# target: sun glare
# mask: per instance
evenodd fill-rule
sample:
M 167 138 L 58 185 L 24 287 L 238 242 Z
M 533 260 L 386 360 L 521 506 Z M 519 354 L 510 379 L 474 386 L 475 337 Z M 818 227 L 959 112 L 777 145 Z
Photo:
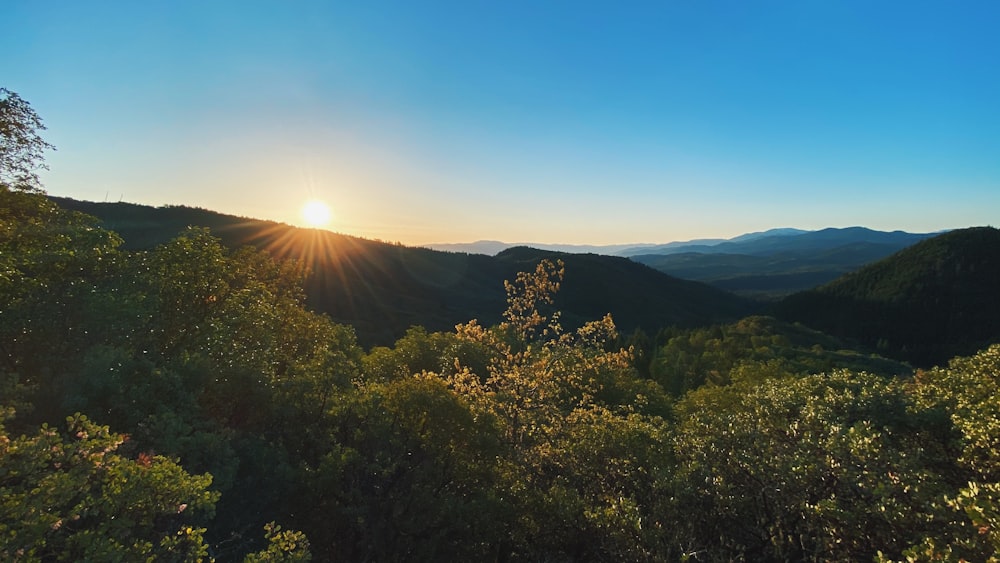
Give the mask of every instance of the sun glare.
M 314 227 L 324 227 L 330 223 L 332 216 L 331 211 L 329 206 L 323 202 L 318 200 L 310 200 L 305 203 L 301 210 L 301 216 L 307 226 Z

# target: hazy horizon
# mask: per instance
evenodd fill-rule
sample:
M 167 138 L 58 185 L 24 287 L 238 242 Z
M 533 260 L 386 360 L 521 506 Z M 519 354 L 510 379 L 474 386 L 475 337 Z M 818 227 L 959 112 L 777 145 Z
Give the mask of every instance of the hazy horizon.
M 993 70 L 1000 57 L 1000 4 L 982 2 L 945 6 L 921 3 L 629 3 L 609 7 L 596 3 L 413 4 L 400 2 L 202 3 L 182 1 L 163 6 L 118 2 L 91 5 L 59 2 L 15 2 L 6 9 L 7 32 L 0 38 L 3 84 L 32 104 L 48 126 L 45 137 L 57 147 L 42 178 L 49 194 L 85 200 L 195 206 L 225 213 L 302 225 L 298 211 L 309 198 L 325 201 L 333 210 L 332 231 L 418 246 L 491 240 L 586 245 L 654 243 L 720 238 L 788 226 L 809 230 L 851 226 L 924 233 L 994 223 L 1000 198 L 1000 75 Z
M 828 229 L 845 229 L 858 227 L 887 232 L 906 232 L 912 234 L 936 234 L 963 228 L 987 226 L 992 225 L 965 225 L 933 231 L 919 232 L 896 229 L 892 230 L 874 229 L 865 225 L 836 225 L 807 229 L 787 225 L 771 227 L 758 231 L 743 232 L 730 236 L 705 236 L 686 239 L 634 241 L 605 243 L 567 242 L 540 240 L 510 240 L 486 239 L 443 241 L 434 241 L 419 243 L 406 243 L 402 241 L 359 235 L 338 230 L 335 226 L 323 227 L 312 227 L 273 219 L 228 213 L 214 209 L 200 208 L 212 212 L 241 217 L 253 220 L 276 221 L 290 226 L 304 228 L 316 228 L 338 234 L 356 236 L 390 243 L 403 244 L 407 246 L 428 248 L 454 246 L 454 247 L 471 246 L 494 243 L 508 247 L 534 244 L 549 247 L 616 248 L 624 249 L 635 246 L 659 246 L 676 243 L 695 243 L 703 241 L 725 241 L 746 235 L 751 235 L 783 230 L 797 230 L 805 232 L 812 232 Z M 151 205 L 125 201 L 106 201 L 80 200 L 95 203 L 119 203 L 127 205 Z M 184 204 L 165 204 L 157 207 L 188 206 Z M 55 197 L 69 197 L 49 193 Z

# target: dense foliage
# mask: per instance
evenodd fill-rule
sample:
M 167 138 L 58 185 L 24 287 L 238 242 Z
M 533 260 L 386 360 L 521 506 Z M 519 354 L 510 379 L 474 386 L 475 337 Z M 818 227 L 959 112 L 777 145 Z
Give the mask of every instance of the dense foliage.
M 465 322 L 444 333 L 414 327 L 391 347 L 359 348 L 353 330 L 305 308 L 306 266 L 249 249 L 230 251 L 207 231 L 195 229 L 150 250 L 123 250 L 118 236 L 78 213 L 61 210 L 37 190 L 3 183 L 0 196 L 0 559 L 18 561 L 132 560 L 363 561 L 433 560 L 570 561 L 997 560 L 1000 555 L 1000 406 L 1000 345 L 911 376 L 884 360 L 837 350 L 828 337 L 759 317 L 704 330 L 673 332 L 655 340 L 645 376 L 631 347 L 622 347 L 610 315 L 566 329 L 556 306 L 567 264 L 543 259 L 505 283 L 506 309 L 495 323 Z
M 642 374 L 658 382 L 671 394 L 678 397 L 705 384 L 726 385 L 735 381 L 814 374 L 843 368 L 888 376 L 909 374 L 913 371 L 908 365 L 878 356 L 853 350 L 843 341 L 803 326 L 782 322 L 770 317 L 752 316 L 731 324 L 684 330 L 674 329 L 662 330 L 653 340 L 634 335 L 627 342 L 633 346 L 636 366 Z

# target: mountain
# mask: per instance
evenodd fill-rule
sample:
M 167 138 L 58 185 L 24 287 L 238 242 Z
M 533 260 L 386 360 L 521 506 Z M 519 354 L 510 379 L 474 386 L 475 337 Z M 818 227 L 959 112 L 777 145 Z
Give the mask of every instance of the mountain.
M 482 240 L 470 243 L 435 243 L 422 246 L 430 249 L 451 252 L 461 252 L 491 255 L 495 255 L 507 249 L 518 247 L 527 247 L 550 251 L 568 253 L 589 253 L 609 255 L 621 255 L 624 250 L 646 248 L 656 246 L 651 244 L 586 245 L 531 243 L 525 242 L 515 243 L 487 240 Z
M 510 265 L 508 271 L 515 272 L 530 269 L 542 259 L 564 260 L 566 272 L 565 279 L 555 304 L 569 325 L 577 325 L 585 321 L 598 318 L 610 311 L 619 327 L 642 327 L 649 332 L 668 325 L 690 327 L 706 325 L 709 317 L 737 319 L 760 309 L 756 305 L 728 293 L 704 284 L 672 277 L 625 258 L 591 254 L 562 253 L 525 247 L 516 247 L 503 251 L 495 257 L 499 261 Z M 649 322 L 656 319 L 663 319 L 658 322 Z
M 670 275 L 703 282 L 748 297 L 775 299 L 820 285 L 934 235 L 876 231 L 859 226 L 843 229 L 831 228 L 808 232 L 791 229 L 782 229 L 746 235 L 712 246 L 696 245 L 663 250 L 660 254 L 635 255 L 630 258 Z
M 509 248 L 521 246 L 568 253 L 591 253 L 629 257 L 652 255 L 665 255 L 690 252 L 764 255 L 787 250 L 821 249 L 854 242 L 869 242 L 877 244 L 889 244 L 897 246 L 906 241 L 913 242 L 929 235 L 915 235 L 898 231 L 891 233 L 876 231 L 860 227 L 842 229 L 831 228 L 818 231 L 809 231 L 793 228 L 776 228 L 765 231 L 748 233 L 729 239 L 699 239 L 658 244 L 650 243 L 637 244 L 591 245 L 553 244 L 528 242 L 513 243 L 491 240 L 484 240 L 468 243 L 439 243 L 423 245 L 427 248 L 444 251 L 495 255 Z
M 481 240 L 470 243 L 439 243 L 424 245 L 427 248 L 447 252 L 461 252 L 475 254 L 482 254 L 492 256 L 497 254 L 507 249 L 519 245 L 507 243 L 501 241 L 485 240 Z
M 742 242 L 770 236 L 787 236 L 809 232 L 800 229 L 786 228 L 778 228 L 761 232 L 749 233 L 730 239 L 699 239 L 688 241 L 678 241 L 661 244 L 648 243 L 638 244 L 590 245 L 554 244 L 528 242 L 512 243 L 490 240 L 482 240 L 470 243 L 433 243 L 424 246 L 435 250 L 495 255 L 507 249 L 520 246 L 567 253 L 589 253 L 622 256 L 628 256 L 677 252 L 690 247 L 707 247 L 727 242 Z
M 789 296 L 775 307 L 775 314 L 783 319 L 799 322 L 834 335 L 855 339 L 866 345 L 876 347 L 885 355 L 905 360 L 922 367 L 940 364 L 957 355 L 968 355 L 1000 339 L 1000 231 L 990 226 L 952 231 L 917 243 L 889 257 L 816 289 Z
M 497 256 L 449 252 L 384 243 L 321 230 L 297 228 L 273 222 L 237 217 L 185 206 L 155 207 L 122 203 L 95 203 L 52 197 L 59 206 L 96 216 L 104 226 L 121 234 L 128 249 L 148 249 L 168 241 L 188 226 L 206 226 L 230 248 L 251 245 L 280 258 L 304 259 L 313 270 L 306 284 L 309 305 L 337 321 L 354 326 L 362 345 L 390 345 L 412 325 L 421 325 L 430 330 L 452 330 L 456 324 L 477 318 L 482 324 L 496 323 L 507 304 L 503 281 L 515 278 L 516 272 L 531 269 L 542 258 L 564 259 L 567 273 L 555 305 L 562 310 L 565 328 L 611 313 L 623 333 L 639 327 L 651 332 L 665 326 L 691 327 L 734 320 L 756 310 L 755 304 L 703 284 L 675 278 L 624 258 L 589 254 L 572 254 L 525 248 L 508 249 Z
M 753 233 L 715 244 L 690 244 L 658 247 L 660 252 L 644 252 L 643 255 L 695 252 L 709 254 L 739 254 L 757 256 L 770 256 L 784 252 L 809 252 L 831 249 L 848 244 L 863 243 L 889 245 L 901 248 L 929 237 L 934 234 L 916 234 L 899 231 L 887 232 L 874 230 L 862 227 L 849 227 L 847 228 L 828 228 L 816 231 L 801 231 L 794 229 L 780 229 L 758 233 Z
M 617 255 L 632 257 L 642 255 L 653 255 L 692 252 L 713 252 L 713 248 L 726 243 L 745 243 L 765 238 L 791 236 L 810 232 L 792 228 L 776 228 L 761 232 L 748 233 L 729 239 L 697 239 L 689 241 L 680 241 L 657 245 L 637 245 L 619 251 Z
M 748 233 L 729 239 L 729 242 L 744 242 L 772 236 L 793 236 L 807 233 L 810 231 L 794 228 L 776 228 L 765 231 Z

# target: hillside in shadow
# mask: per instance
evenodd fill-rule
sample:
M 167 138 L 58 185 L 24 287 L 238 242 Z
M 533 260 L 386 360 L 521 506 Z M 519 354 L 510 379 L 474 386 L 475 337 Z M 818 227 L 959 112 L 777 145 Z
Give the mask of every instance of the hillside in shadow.
M 776 306 L 776 314 L 782 318 L 803 323 L 831 334 L 855 339 L 888 355 L 922 366 L 941 364 L 953 356 L 972 353 L 1000 339 L 1000 231 L 989 226 L 952 231 L 918 243 L 890 257 L 837 279 L 822 287 L 790 296 Z
M 238 217 L 186 206 L 155 207 L 123 203 L 93 203 L 53 197 L 60 206 L 96 216 L 103 226 L 122 235 L 128 249 L 143 250 L 168 241 L 188 227 L 207 227 L 230 248 L 249 245 L 266 251 L 278 258 L 303 260 L 313 271 L 306 283 L 309 306 L 339 322 L 355 326 L 360 342 L 366 346 L 391 344 L 411 326 L 420 325 L 432 331 L 452 329 L 455 325 L 475 318 L 485 325 L 496 323 L 506 305 L 503 281 L 513 278 L 519 271 L 530 270 L 542 258 L 559 258 L 566 263 L 566 277 L 557 301 L 567 329 L 610 312 L 623 333 L 638 328 L 653 332 L 664 326 L 692 327 L 735 320 L 756 310 L 756 305 L 723 291 L 695 282 L 680 280 L 624 258 L 587 254 L 565 254 L 525 248 L 510 249 L 497 256 L 446 252 L 369 240 L 322 230 L 298 228 L 279 223 Z

